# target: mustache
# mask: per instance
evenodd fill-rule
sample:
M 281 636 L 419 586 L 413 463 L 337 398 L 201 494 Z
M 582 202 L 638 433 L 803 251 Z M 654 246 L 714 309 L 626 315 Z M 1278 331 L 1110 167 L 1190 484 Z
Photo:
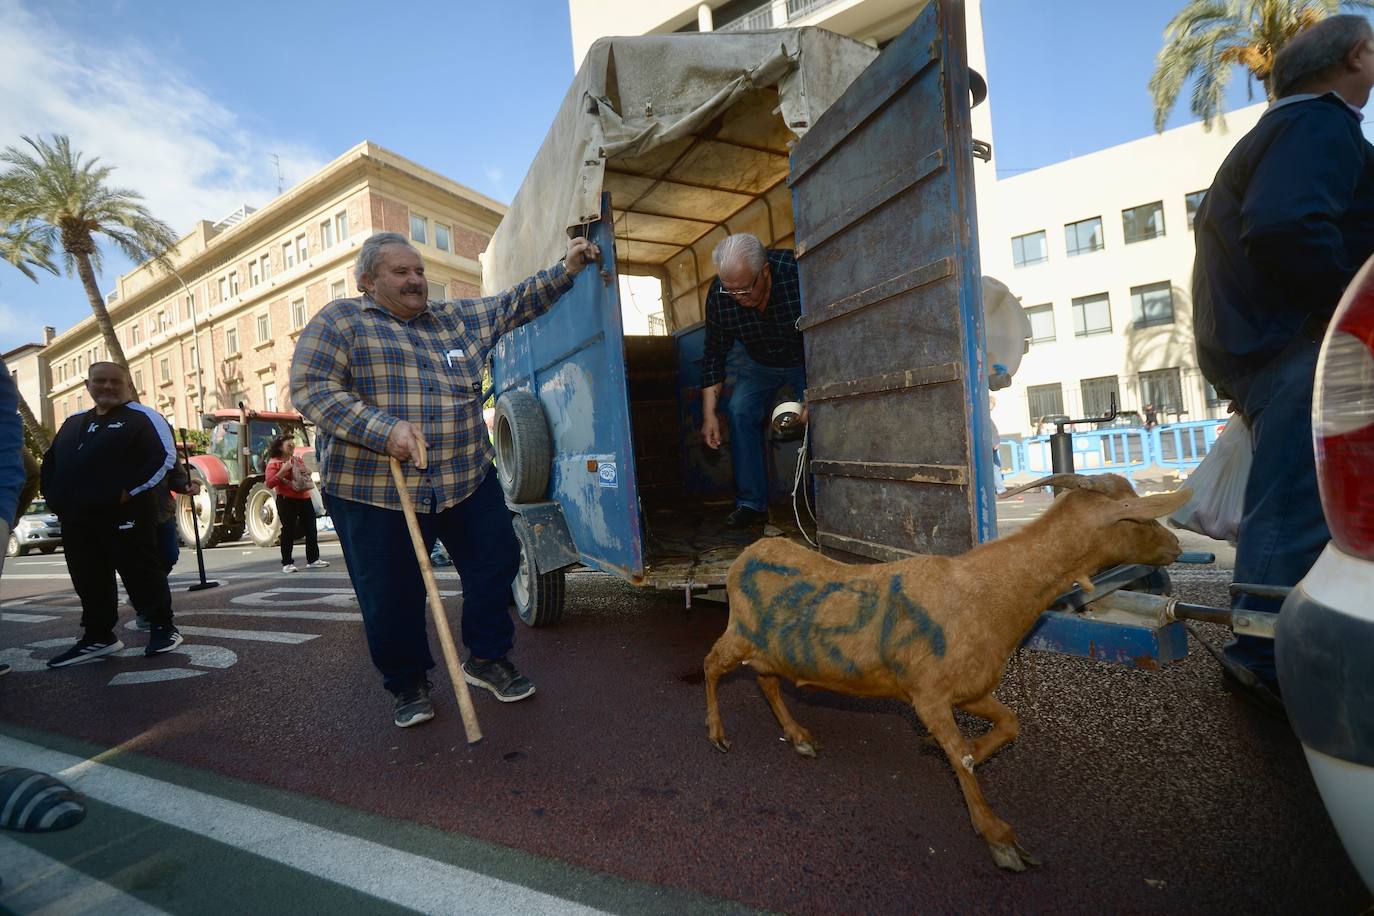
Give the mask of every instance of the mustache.
M 427 293 L 427 288 L 412 284 L 407 284 L 401 288 L 401 293 L 405 294 L 416 293 Z

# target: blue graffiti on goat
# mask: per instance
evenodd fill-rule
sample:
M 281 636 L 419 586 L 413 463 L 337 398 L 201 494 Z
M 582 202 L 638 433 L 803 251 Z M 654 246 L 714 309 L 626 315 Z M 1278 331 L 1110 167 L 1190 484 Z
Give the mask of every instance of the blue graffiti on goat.
M 905 665 L 896 657 L 896 652 L 918 638 L 927 639 L 936 658 L 943 658 L 945 651 L 945 640 L 943 628 L 932 620 L 923 608 L 905 595 L 902 589 L 901 577 L 894 575 L 890 581 L 887 608 L 882 621 L 880 639 L 880 656 L 886 665 L 897 674 L 905 673 Z M 897 631 L 904 622 L 910 627 L 904 635 L 898 636 Z

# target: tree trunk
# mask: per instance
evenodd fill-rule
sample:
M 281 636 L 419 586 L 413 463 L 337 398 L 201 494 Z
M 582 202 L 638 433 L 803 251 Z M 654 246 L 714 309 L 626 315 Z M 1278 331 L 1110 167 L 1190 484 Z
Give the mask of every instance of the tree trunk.
M 30 435 L 41 447 L 45 453 L 51 446 L 51 437 L 47 429 L 37 420 L 21 392 L 18 399 L 18 409 L 24 424 Z
M 95 276 L 88 253 L 76 252 L 74 256 L 78 269 L 78 273 L 87 294 L 96 321 L 107 348 L 109 360 L 127 368 L 128 363 L 97 285 Z

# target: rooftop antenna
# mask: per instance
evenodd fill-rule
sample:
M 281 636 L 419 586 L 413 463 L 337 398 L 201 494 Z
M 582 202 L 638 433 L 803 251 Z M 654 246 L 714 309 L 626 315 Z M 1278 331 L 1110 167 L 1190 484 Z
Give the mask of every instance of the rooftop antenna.
M 272 153 L 270 157 L 274 161 L 277 183 L 277 191 L 278 195 L 282 195 L 284 188 L 284 178 L 280 166 L 279 154 Z

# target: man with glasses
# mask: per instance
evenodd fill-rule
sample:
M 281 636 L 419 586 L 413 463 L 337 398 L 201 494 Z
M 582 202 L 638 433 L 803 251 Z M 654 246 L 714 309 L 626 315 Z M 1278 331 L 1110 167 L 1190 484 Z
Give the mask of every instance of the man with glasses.
M 806 386 L 802 336 L 796 325 L 802 311 L 796 258 L 791 251 L 766 249 L 755 235 L 744 233 L 728 236 L 712 252 L 718 275 L 709 290 L 706 305 L 706 334 L 702 372 L 702 436 L 706 445 L 716 450 L 722 442 L 717 408 L 724 382 L 726 357 L 736 340 L 743 344 L 744 351 L 728 406 L 737 505 L 725 522 L 732 528 L 760 527 L 768 520 L 768 477 L 766 463 L 766 422 L 779 390 L 789 385 L 795 398 L 801 400 Z

